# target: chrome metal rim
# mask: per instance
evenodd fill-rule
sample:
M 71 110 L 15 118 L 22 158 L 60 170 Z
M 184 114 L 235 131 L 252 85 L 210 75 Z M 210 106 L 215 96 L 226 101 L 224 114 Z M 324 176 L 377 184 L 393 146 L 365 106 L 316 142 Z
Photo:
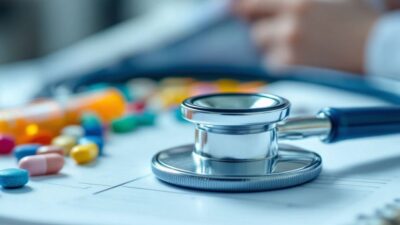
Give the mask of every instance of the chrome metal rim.
M 274 159 L 250 160 L 217 160 L 210 158 L 197 156 L 193 151 L 194 145 L 186 145 L 168 149 L 160 152 L 153 157 L 152 162 L 152 170 L 158 179 L 171 184 L 183 187 L 210 191 L 233 192 L 240 192 L 263 191 L 286 188 L 302 184 L 314 179 L 320 174 L 322 167 L 322 160 L 320 156 L 314 152 L 303 150 L 293 146 L 280 144 L 278 154 Z

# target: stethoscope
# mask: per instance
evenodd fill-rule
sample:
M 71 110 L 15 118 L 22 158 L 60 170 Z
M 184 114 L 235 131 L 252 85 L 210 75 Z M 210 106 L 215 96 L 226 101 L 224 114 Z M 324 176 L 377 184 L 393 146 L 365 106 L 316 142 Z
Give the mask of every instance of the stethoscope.
M 319 136 L 326 144 L 348 139 L 396 133 L 400 132 L 400 107 L 341 108 L 325 108 L 313 117 L 287 119 L 290 109 L 289 101 L 279 96 L 263 94 L 229 93 L 227 94 L 215 94 L 199 96 L 186 99 L 181 105 L 181 110 L 184 118 L 195 124 L 195 143 L 168 149 L 157 153 L 152 160 L 152 170 L 158 179 L 174 185 L 202 190 L 235 192 L 252 191 L 261 191 L 291 187 L 305 183 L 314 179 L 319 175 L 322 169 L 322 160 L 319 154 L 290 145 L 278 144 L 278 139 L 300 139 L 313 136 Z

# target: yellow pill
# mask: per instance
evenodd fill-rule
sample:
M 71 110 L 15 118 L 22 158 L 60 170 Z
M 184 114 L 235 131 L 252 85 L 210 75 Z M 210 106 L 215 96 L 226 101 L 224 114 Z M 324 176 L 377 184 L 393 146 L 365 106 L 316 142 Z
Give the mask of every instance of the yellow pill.
M 217 80 L 216 83 L 219 88 L 219 91 L 222 92 L 235 92 L 239 91 L 238 88 L 239 82 L 235 80 L 227 79 L 219 79 L 221 80 Z
M 99 151 L 97 145 L 93 143 L 87 143 L 89 144 L 78 145 L 72 148 L 72 149 L 70 153 L 70 157 L 78 164 L 83 164 L 88 163 L 96 159 L 98 155 Z
M 77 143 L 77 139 L 71 136 L 62 135 L 57 137 L 52 140 L 52 145 L 62 147 L 64 150 L 64 154 L 67 155 L 69 154 L 71 150 Z

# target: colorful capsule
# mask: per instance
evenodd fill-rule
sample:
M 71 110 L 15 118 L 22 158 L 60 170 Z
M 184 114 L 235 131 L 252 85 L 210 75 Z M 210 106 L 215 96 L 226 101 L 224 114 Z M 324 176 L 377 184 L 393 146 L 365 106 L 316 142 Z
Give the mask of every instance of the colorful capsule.
M 134 115 L 127 115 L 120 118 L 113 120 L 111 124 L 112 131 L 116 133 L 125 133 L 133 131 L 136 127 L 137 128 L 139 121 L 138 123 L 138 118 Z
M 138 101 L 134 102 L 127 104 L 127 112 L 130 113 L 142 113 L 146 108 L 146 101 Z
M 23 187 L 29 180 L 29 174 L 27 170 L 14 168 L 8 168 L 10 169 L 6 169 L 0 170 L 0 186 L 1 186 L 6 189 L 17 188 Z
M 17 159 L 18 161 L 27 156 L 35 155 L 38 149 L 41 145 L 37 144 L 26 144 L 22 145 L 19 145 L 15 147 L 14 151 L 14 155 Z
M 55 133 L 49 130 L 44 129 L 42 128 L 37 124 L 29 124 L 24 128 L 25 130 L 24 134 L 21 134 L 18 138 L 20 143 L 32 143 L 45 144 L 43 145 L 49 144 L 54 137 Z
M 127 85 L 130 91 L 132 97 L 136 100 L 146 100 L 156 92 L 158 88 L 158 84 L 153 80 L 146 78 L 139 78 L 137 79 L 133 79 L 129 81 Z
M 39 147 L 36 153 L 37 155 L 48 154 L 54 154 L 52 153 L 58 154 L 62 156 L 66 155 L 65 154 L 64 152 L 64 148 L 60 146 L 50 145 L 46 145 L 48 146 L 43 146 Z
M 85 136 L 103 136 L 104 134 L 104 130 L 103 125 L 100 119 L 96 114 L 90 113 L 86 113 L 82 116 L 81 121 L 81 126 L 83 127 Z
M 44 129 L 40 130 L 36 133 L 36 134 L 28 136 L 27 135 L 26 143 L 36 143 L 46 145 L 50 144 L 53 138 L 56 136 L 55 133 L 47 130 L 42 130 Z
M 14 148 L 15 146 L 15 142 L 14 138 L 8 135 L 0 135 L 0 154 L 10 154 Z
M 76 125 L 69 125 L 71 126 L 66 126 L 61 132 L 62 135 L 74 137 L 77 139 L 78 139 L 84 136 L 84 132 L 85 132 L 82 126 Z
M 78 164 L 83 164 L 88 163 L 95 160 L 97 157 L 99 153 L 99 151 L 97 145 L 93 143 L 86 143 L 88 144 L 79 145 L 75 146 L 71 151 L 70 153 L 70 157 Z
M 102 124 L 101 120 L 96 114 L 92 113 L 84 113 L 81 118 L 81 125 L 85 127 L 86 126 L 102 126 Z
M 183 100 L 184 100 L 190 96 L 190 88 L 187 86 L 166 86 L 168 87 L 163 87 L 160 92 L 160 96 L 164 105 L 165 109 L 166 108 L 174 107 L 181 104 Z
M 157 111 L 155 112 L 161 111 L 165 109 L 164 106 L 162 99 L 158 96 L 151 96 L 146 102 L 146 109 L 148 109 L 152 111 Z M 129 111 L 128 112 L 129 114 Z
M 98 136 L 87 136 L 80 138 L 78 143 L 82 145 L 84 144 L 93 143 L 97 145 L 99 151 L 99 155 L 101 155 L 103 154 L 104 140 L 102 137 Z
M 61 147 L 64 149 L 64 154 L 67 155 L 68 155 L 71 150 L 76 144 L 76 140 L 75 138 L 71 136 L 62 135 L 53 139 L 52 144 L 53 145 Z
M 238 90 L 238 88 L 239 82 L 235 80 L 229 79 L 219 79 L 221 80 L 217 80 L 216 83 L 218 87 L 220 92 L 237 92 Z
M 25 157 L 19 161 L 18 166 L 19 164 L 19 168 L 29 171 L 30 176 L 36 176 L 54 174 L 58 173 L 62 168 L 64 165 L 64 160 L 63 156 L 58 155 L 60 154 L 50 153 L 52 154 L 48 154 L 29 156 Z
M 212 83 L 206 82 L 197 82 L 193 84 L 192 84 L 190 88 L 190 96 L 194 96 L 208 94 L 215 93 L 219 92 L 219 89 L 217 85 Z
M 144 126 L 151 126 L 155 124 L 155 119 L 156 121 L 157 114 L 151 111 L 146 111 L 146 112 L 136 115 L 138 122 L 139 125 Z
M 85 132 L 85 136 L 104 136 L 104 128 L 105 127 L 101 126 L 95 125 L 97 126 L 83 126 Z
M 261 92 L 261 89 L 266 86 L 266 83 L 264 82 L 258 81 L 254 81 L 252 82 L 248 82 L 239 84 L 238 89 L 241 92 L 252 92 L 250 93 L 257 92 Z

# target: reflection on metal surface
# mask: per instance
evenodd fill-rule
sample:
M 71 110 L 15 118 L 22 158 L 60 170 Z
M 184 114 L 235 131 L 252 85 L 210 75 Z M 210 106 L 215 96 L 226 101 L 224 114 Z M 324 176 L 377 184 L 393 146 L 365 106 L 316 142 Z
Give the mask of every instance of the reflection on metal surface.
M 269 190 L 293 186 L 307 182 L 317 177 L 321 170 L 321 158 L 317 154 L 287 145 L 281 145 L 277 156 L 269 159 L 251 160 L 237 160 L 232 159 L 220 160 L 200 156 L 193 152 L 194 145 L 187 145 L 165 150 L 155 155 L 152 161 L 152 169 L 158 178 L 166 182 L 177 185 L 191 188 L 215 191 L 258 191 Z
M 181 105 L 183 117 L 187 120 L 195 124 L 195 145 L 188 145 L 165 150 L 155 155 L 152 161 L 152 170 L 159 179 L 169 183 L 185 187 L 215 191 L 258 191 L 289 187 L 307 182 L 318 176 L 321 170 L 321 159 L 318 154 L 293 147 L 284 145 L 278 146 L 278 134 L 277 123 L 285 120 L 289 113 L 290 103 L 285 99 L 275 95 L 259 94 L 249 94 L 230 93 L 226 94 L 214 94 L 195 97 L 187 99 Z M 289 137 L 298 132 L 303 132 L 308 135 L 320 132 L 326 125 L 325 120 L 315 121 L 310 119 L 311 123 L 294 122 L 281 127 L 281 132 Z

